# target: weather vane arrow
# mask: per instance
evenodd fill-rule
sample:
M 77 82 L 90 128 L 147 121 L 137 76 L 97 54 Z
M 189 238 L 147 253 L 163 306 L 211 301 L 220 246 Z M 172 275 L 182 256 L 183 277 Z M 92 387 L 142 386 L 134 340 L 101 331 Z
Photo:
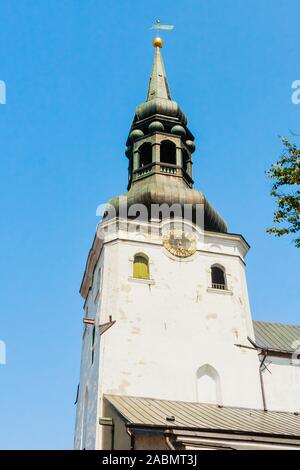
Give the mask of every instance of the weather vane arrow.
M 150 28 L 151 30 L 155 29 L 160 30 L 172 30 L 174 29 L 174 25 L 165 25 L 161 24 L 160 20 L 158 20 L 160 19 L 156 20 L 156 24 L 152 25 Z

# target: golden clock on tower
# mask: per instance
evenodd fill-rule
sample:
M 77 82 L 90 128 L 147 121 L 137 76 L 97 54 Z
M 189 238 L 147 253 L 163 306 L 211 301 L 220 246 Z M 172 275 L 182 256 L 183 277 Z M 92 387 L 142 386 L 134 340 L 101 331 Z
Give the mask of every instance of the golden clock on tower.
M 196 236 L 188 232 L 182 230 L 176 229 L 178 230 L 172 230 L 168 231 L 163 238 L 163 245 L 169 252 L 175 256 L 183 258 L 188 257 L 194 254 L 196 250 Z

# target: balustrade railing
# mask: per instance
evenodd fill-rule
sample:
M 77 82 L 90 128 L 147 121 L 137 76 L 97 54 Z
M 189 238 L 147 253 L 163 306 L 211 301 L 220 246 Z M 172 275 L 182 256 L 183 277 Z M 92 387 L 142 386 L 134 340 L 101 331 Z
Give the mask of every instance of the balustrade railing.
M 166 163 L 160 162 L 160 172 L 165 174 L 176 175 L 178 172 L 179 167 L 177 165 Z
M 212 288 L 214 289 L 225 290 L 225 286 L 224 284 L 212 283 Z

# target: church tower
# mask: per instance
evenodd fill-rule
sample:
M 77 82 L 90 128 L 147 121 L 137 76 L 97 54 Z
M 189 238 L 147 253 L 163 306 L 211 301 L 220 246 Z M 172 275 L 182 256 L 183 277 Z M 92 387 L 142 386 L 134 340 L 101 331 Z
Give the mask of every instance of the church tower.
M 146 101 L 136 108 L 126 145 L 125 153 L 128 160 L 128 193 L 109 201 L 89 254 L 80 292 L 85 301 L 80 379 L 77 408 L 75 448 L 94 449 L 105 448 L 103 433 L 106 417 L 105 396 L 142 397 L 198 403 L 214 403 L 218 405 L 262 409 L 262 400 L 258 353 L 250 348 L 238 348 L 238 344 L 247 344 L 247 337 L 254 338 L 252 321 L 248 298 L 244 259 L 249 247 L 242 235 L 228 232 L 226 224 L 202 193 L 194 188 L 193 172 L 194 138 L 187 125 L 187 118 L 177 103 L 172 99 L 161 52 L 162 40 L 157 37 L 153 42 L 155 50 L 154 62 Z

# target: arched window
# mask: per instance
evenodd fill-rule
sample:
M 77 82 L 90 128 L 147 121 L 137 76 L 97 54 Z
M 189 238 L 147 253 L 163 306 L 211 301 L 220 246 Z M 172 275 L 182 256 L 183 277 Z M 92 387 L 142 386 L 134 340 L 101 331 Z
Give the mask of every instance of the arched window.
M 139 149 L 139 156 L 140 154 L 139 161 L 139 167 L 141 168 L 151 163 L 152 163 L 152 147 L 151 143 L 147 142 L 143 144 L 142 144 L 140 148 Z
M 212 288 L 224 290 L 226 289 L 226 281 L 225 270 L 222 266 L 216 265 L 215 265 L 211 267 L 211 278 Z
M 166 140 L 161 142 L 160 149 L 160 162 L 163 163 L 169 164 L 176 165 L 176 146 L 173 142 Z
M 134 278 L 143 279 L 149 279 L 149 258 L 144 254 L 139 253 L 134 256 L 133 269 L 133 276 Z
M 188 164 L 189 156 L 186 150 L 183 149 L 182 152 L 182 163 L 183 169 L 186 173 L 187 172 Z
M 209 364 L 205 364 L 198 369 L 196 374 L 197 388 L 197 398 L 198 402 L 211 403 L 222 405 L 222 397 L 220 377 L 216 369 Z

